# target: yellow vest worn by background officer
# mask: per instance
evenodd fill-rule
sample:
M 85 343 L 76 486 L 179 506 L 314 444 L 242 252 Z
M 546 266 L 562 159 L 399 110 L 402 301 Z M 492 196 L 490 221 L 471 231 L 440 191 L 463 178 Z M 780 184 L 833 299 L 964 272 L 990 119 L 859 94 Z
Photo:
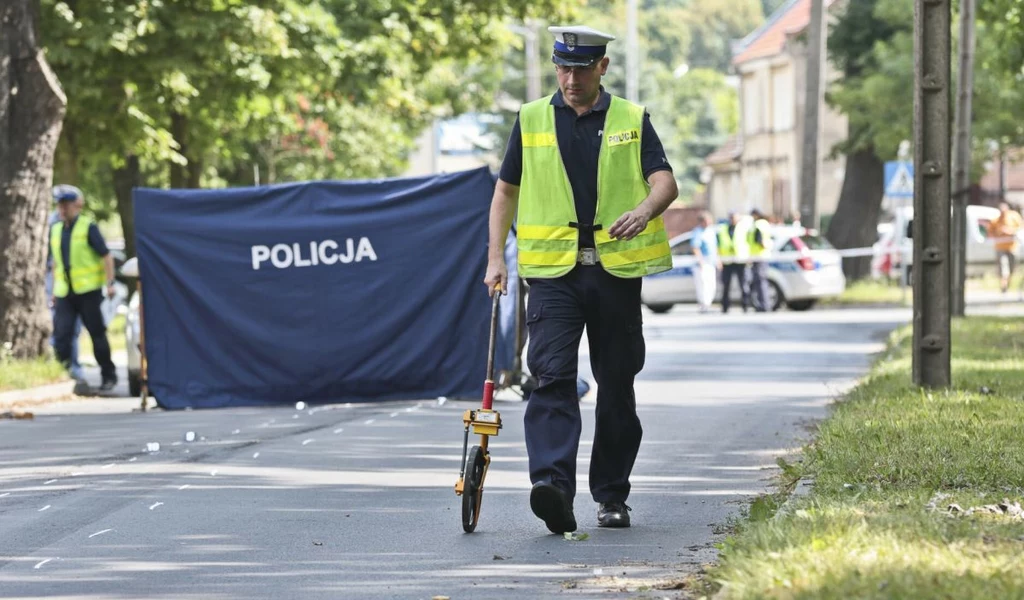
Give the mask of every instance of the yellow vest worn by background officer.
M 768 255 L 771 249 L 770 224 L 766 219 L 757 219 L 748 234 L 748 242 L 750 250 L 750 256 L 757 257 Z M 756 232 L 761 231 L 762 243 L 756 242 Z
M 579 232 L 573 194 L 557 142 L 552 95 L 522 106 L 519 118 L 522 135 L 523 165 L 517 221 L 518 271 L 522 278 L 555 278 L 572 271 L 577 261 Z M 644 231 L 631 240 L 614 240 L 606 231 L 621 215 L 637 207 L 649 194 L 649 186 L 642 174 L 640 153 L 644 108 L 613 95 L 606 116 L 598 163 L 598 188 L 594 236 L 599 262 L 610 274 L 624 278 L 634 278 L 670 270 L 672 263 L 663 220 L 660 216 L 650 220 Z
M 66 297 L 70 291 L 78 295 L 103 288 L 105 281 L 105 271 L 103 258 L 98 255 L 88 243 L 88 233 L 92 220 L 80 215 L 72 228 L 69 250 L 70 270 L 70 289 L 61 252 L 61 242 L 63 221 L 59 221 L 51 227 L 50 238 L 50 246 L 53 259 L 53 294 L 57 297 Z
M 729 236 L 729 224 L 723 224 L 718 227 L 718 253 L 720 257 L 727 258 L 734 257 L 741 260 L 749 257 L 750 251 L 748 244 L 748 237 L 741 234 L 739 225 L 735 226 L 733 236 Z

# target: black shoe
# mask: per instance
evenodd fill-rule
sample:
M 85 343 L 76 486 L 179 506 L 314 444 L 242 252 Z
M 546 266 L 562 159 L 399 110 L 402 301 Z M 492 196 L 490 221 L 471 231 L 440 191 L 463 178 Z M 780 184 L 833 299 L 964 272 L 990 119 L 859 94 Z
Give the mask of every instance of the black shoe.
M 630 527 L 630 520 L 629 511 L 632 509 L 623 502 L 607 502 L 600 504 L 598 511 L 598 525 L 601 527 L 621 528 Z
M 99 389 L 104 392 L 108 392 L 112 390 L 117 384 L 117 379 L 108 379 L 103 381 Z
M 558 534 L 576 531 L 577 525 L 571 504 L 563 491 L 551 483 L 539 482 L 533 486 L 530 498 L 531 509 L 537 517 L 544 521 L 548 529 L 552 532 Z

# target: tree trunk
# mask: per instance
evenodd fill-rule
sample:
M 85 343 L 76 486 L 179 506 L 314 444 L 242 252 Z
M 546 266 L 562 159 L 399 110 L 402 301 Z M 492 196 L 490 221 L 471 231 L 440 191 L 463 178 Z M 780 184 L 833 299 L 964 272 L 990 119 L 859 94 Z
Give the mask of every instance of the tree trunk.
M 884 164 L 875 154 L 873 148 L 852 153 L 846 157 L 844 180 L 837 209 L 830 223 L 827 236 L 830 242 L 839 249 L 871 247 L 877 240 L 877 227 L 884 190 Z M 853 281 L 870 276 L 871 256 L 843 258 L 843 270 L 848 280 Z
M 188 157 L 188 166 L 187 170 L 188 176 L 187 183 L 187 187 L 194 189 L 198 189 L 200 187 L 200 183 L 203 167 L 203 162 L 199 159 L 191 157 Z
M 59 139 L 66 107 L 66 98 L 55 75 L 46 62 L 38 38 L 38 0 L 4 0 L 0 5 L 0 344 L 10 343 L 13 355 L 20 358 L 39 356 L 47 351 L 51 322 L 45 296 L 45 263 L 48 240 L 46 224 L 51 203 L 54 152 Z
M 177 112 L 171 112 L 171 134 L 179 146 L 178 153 L 185 157 L 188 158 L 188 142 L 187 138 L 188 128 L 188 117 Z M 188 179 L 187 166 L 172 162 L 170 166 L 170 184 L 171 188 L 184 188 L 188 187 Z
M 139 161 L 138 157 L 134 155 L 128 155 L 124 166 L 113 171 L 113 182 L 116 198 L 117 210 L 122 224 L 125 246 L 125 252 L 127 259 L 136 256 L 133 201 L 132 196 L 132 189 L 141 185 L 141 179 Z

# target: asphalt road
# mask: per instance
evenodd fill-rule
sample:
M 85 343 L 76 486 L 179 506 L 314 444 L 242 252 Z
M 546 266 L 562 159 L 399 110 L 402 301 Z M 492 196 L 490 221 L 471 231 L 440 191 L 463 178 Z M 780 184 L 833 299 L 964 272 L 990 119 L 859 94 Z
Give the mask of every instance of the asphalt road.
M 402 598 L 671 597 L 676 591 L 637 592 L 638 588 L 680 577 L 714 558 L 713 542 L 750 499 L 770 487 L 777 457 L 793 453 L 808 436 L 806 425 L 824 416 L 827 403 L 864 373 L 890 329 L 910 319 L 910 310 L 819 310 L 806 313 L 699 315 L 686 306 L 665 315 L 645 314 L 648 362 L 636 386 L 645 439 L 633 475 L 631 530 L 599 530 L 585 479 L 592 432 L 592 395 L 587 398 L 575 512 L 586 541 L 570 541 L 550 534 L 528 509 L 529 484 L 522 428 L 523 402 L 500 402 L 505 427 L 491 445 L 493 459 L 477 533 L 461 533 L 459 501 L 453 492 L 461 451 L 461 412 L 474 402 L 426 400 L 364 405 L 131 413 L 132 399 L 65 404 L 38 411 L 35 421 L 0 421 L 0 597 L 83 599 L 108 598 Z

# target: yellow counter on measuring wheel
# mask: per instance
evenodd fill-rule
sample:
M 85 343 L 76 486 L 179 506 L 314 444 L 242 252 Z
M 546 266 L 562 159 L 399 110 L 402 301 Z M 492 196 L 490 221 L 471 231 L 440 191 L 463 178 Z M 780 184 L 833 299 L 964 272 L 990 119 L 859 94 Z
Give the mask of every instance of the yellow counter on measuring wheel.
M 497 436 L 498 432 L 501 427 L 501 420 L 500 415 L 497 411 L 484 409 L 477 410 L 465 410 L 463 417 L 463 421 L 466 427 L 472 425 L 474 434 L 479 435 Z

